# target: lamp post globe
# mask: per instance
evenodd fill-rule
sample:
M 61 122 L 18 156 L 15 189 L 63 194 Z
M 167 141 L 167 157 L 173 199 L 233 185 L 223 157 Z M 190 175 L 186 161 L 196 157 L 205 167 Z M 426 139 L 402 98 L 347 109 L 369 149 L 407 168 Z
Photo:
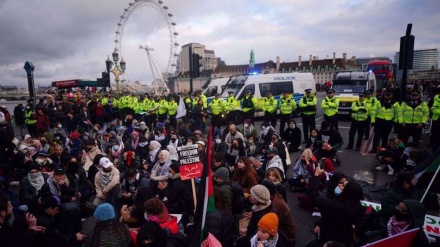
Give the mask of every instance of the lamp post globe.
M 125 72 L 126 67 L 126 63 L 123 58 L 122 59 L 119 64 L 120 64 L 120 67 L 123 72 Z
M 107 72 L 109 72 L 111 70 L 113 63 L 109 58 L 109 56 L 106 61 L 105 60 Z
M 117 51 L 117 50 L 116 48 L 112 54 L 113 61 L 116 63 L 119 59 L 119 55 Z

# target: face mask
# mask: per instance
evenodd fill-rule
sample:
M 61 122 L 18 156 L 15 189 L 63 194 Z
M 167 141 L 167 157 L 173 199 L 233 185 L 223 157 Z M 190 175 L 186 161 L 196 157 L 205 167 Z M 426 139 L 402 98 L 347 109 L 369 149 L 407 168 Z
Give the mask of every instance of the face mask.
M 187 145 L 192 145 L 194 143 L 190 142 L 187 142 Z
M 83 136 L 83 140 L 88 140 L 90 138 L 87 136 Z
M 40 142 L 42 145 L 43 146 L 48 142 L 44 141 L 40 141 Z
M 61 128 L 62 128 L 62 125 L 61 124 L 56 127 Z
M 54 137 L 59 140 L 61 138 L 58 136 Z
M 264 130 L 265 128 L 265 126 L 261 126 L 261 130 Z
M 395 209 L 394 212 L 394 217 L 395 217 L 397 221 L 409 221 L 411 220 L 411 216 L 409 214 L 405 214 L 401 213 L 398 209 Z
M 338 187 L 340 186 L 336 186 L 334 190 L 335 195 L 338 196 L 342 193 L 342 190 Z
M 39 158 L 38 158 L 35 160 L 37 164 L 41 164 L 45 161 L 43 159 Z
M 294 124 L 290 124 L 289 127 L 293 129 L 294 128 L 297 126 Z
M 219 144 L 223 141 L 221 139 L 217 139 L 214 141 L 218 144 Z
M 249 127 L 249 124 L 245 123 L 244 126 L 245 128 Z
M 176 141 L 176 138 L 171 138 L 171 141 L 174 142 Z
M 120 148 L 119 147 L 118 145 L 114 146 L 111 148 L 115 151 L 116 151 Z
M 28 173 L 29 179 L 34 180 L 38 178 L 40 176 L 41 172 L 37 172 L 35 173 Z

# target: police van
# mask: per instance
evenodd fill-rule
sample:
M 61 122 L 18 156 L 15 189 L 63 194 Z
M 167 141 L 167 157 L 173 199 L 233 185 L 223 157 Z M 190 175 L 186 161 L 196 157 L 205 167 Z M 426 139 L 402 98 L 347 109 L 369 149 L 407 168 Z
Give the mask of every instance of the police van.
M 202 92 L 207 98 L 208 105 L 211 102 L 214 97 L 214 96 L 216 93 L 221 94 L 223 91 L 226 85 L 230 79 L 230 77 L 225 77 L 227 78 L 221 78 L 210 80 L 201 88 L 204 88 Z
M 263 99 L 268 91 L 271 91 L 273 96 L 279 102 L 281 96 L 284 91 L 291 95 L 298 104 L 300 100 L 304 95 L 304 90 L 310 88 L 313 94 L 316 93 L 316 84 L 312 73 L 275 73 L 273 74 L 268 74 L 248 75 L 232 77 L 228 82 L 220 97 L 225 99 L 229 96 L 229 91 L 233 92 L 235 97 L 240 101 L 245 97 L 247 89 L 251 91 L 253 95 L 258 101 L 255 112 L 255 116 L 258 117 L 264 116 L 264 112 L 261 110 Z M 241 115 L 242 111 L 237 111 L 237 116 L 232 117 L 235 123 L 239 123 L 243 120 Z M 294 115 L 300 115 L 299 109 Z
M 339 103 L 338 114 L 350 116 L 352 103 L 359 99 L 359 92 L 364 92 L 368 90 L 373 90 L 374 93 L 377 88 L 375 74 L 371 71 L 348 71 L 336 73 L 332 82 L 332 89 L 335 90 L 335 97 L 339 99 Z

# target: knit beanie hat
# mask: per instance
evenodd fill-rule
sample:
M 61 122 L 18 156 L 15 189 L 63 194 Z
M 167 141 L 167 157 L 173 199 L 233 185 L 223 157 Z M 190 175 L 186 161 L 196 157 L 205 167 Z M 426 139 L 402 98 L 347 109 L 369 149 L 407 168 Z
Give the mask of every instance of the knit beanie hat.
M 98 220 L 103 221 L 115 219 L 115 213 L 114 209 L 112 205 L 108 203 L 103 203 L 97 207 L 93 215 Z
M 179 164 L 179 162 L 175 161 L 173 161 L 169 167 L 171 169 L 176 173 L 180 173 Z
M 214 177 L 217 177 L 225 181 L 229 181 L 229 173 L 228 169 L 224 167 L 220 167 L 214 174 Z
M 256 184 L 258 185 L 253 186 L 250 190 L 251 195 L 259 202 L 265 205 L 267 205 L 271 203 L 269 190 L 264 186 L 260 184 Z
M 276 214 L 271 212 L 266 214 L 259 220 L 258 225 L 258 227 L 269 233 L 271 236 L 275 236 L 277 235 L 278 227 L 278 218 Z
M 268 190 L 271 196 L 276 194 L 277 193 L 277 189 L 275 184 L 272 182 L 268 180 L 263 180 L 261 183 L 261 185 L 265 186 Z

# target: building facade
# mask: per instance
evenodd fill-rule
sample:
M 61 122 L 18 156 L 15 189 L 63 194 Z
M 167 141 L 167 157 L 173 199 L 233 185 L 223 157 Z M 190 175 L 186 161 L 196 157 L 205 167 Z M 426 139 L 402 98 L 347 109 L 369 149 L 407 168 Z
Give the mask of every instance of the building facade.
M 407 73 L 416 75 L 419 74 L 423 74 L 417 72 L 425 71 L 438 70 L 439 50 L 437 49 L 425 49 L 423 50 L 415 50 L 413 54 L 413 60 L 412 69 Z M 396 74 L 396 79 L 397 81 L 401 81 L 402 77 L 402 70 L 398 70 Z M 394 60 L 396 64 L 399 64 L 399 52 L 396 52 L 395 57 L 394 55 Z

